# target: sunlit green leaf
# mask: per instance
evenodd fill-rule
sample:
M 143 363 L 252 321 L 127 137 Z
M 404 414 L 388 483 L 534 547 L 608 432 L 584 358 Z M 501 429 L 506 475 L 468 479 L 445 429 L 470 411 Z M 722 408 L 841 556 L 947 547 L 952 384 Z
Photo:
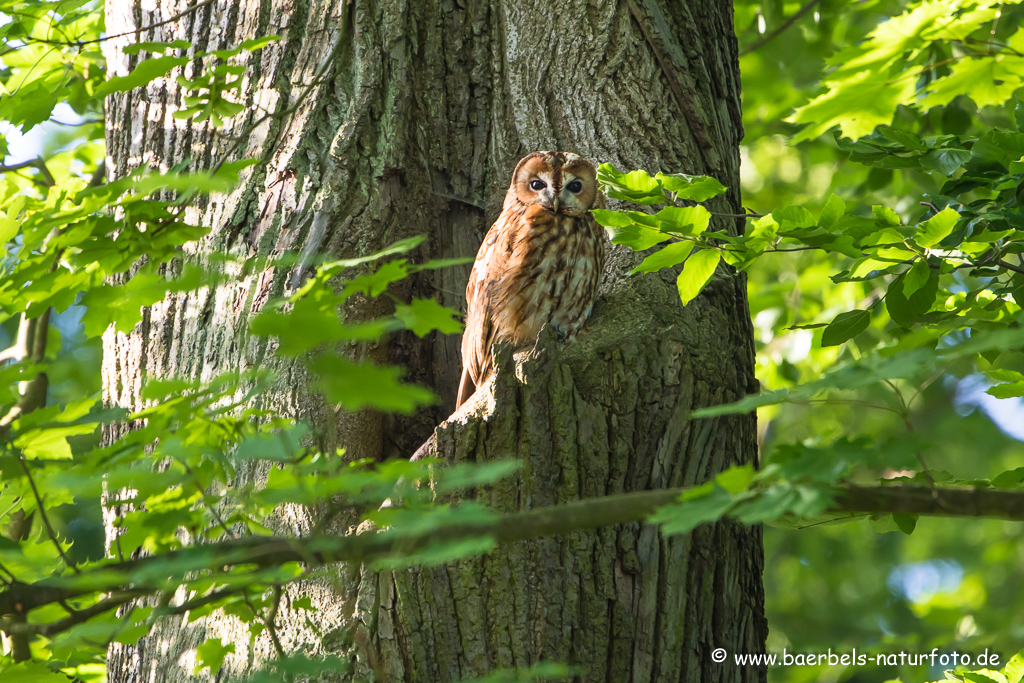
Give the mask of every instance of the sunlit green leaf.
M 117 92 L 124 92 L 144 85 L 157 78 L 164 76 L 176 67 L 183 66 L 188 62 L 188 57 L 176 57 L 164 56 L 142 60 L 131 73 L 125 76 L 113 77 L 97 89 L 96 96 L 101 97 Z
M 823 347 L 839 345 L 866 330 L 870 322 L 870 311 L 857 309 L 837 315 L 822 333 L 821 343 Z
M 919 232 L 915 238 L 918 244 L 924 247 L 931 247 L 937 244 L 950 234 L 960 217 L 958 213 L 950 208 L 946 208 L 919 226 Z
M 706 176 L 692 176 L 681 174 L 675 174 L 657 173 L 656 180 L 660 181 L 665 190 L 675 193 L 678 199 L 701 202 L 726 192 L 727 188 L 714 178 Z
M 677 285 L 681 301 L 685 305 L 689 303 L 702 291 L 713 275 L 721 259 L 721 255 L 719 251 L 712 249 L 705 249 L 692 254 L 686 261 L 682 271 L 677 279 Z
M 196 656 L 198 663 L 194 669 L 193 673 L 198 674 L 204 669 L 210 669 L 211 674 L 215 674 L 220 670 L 227 655 L 235 652 L 235 647 L 234 643 L 224 644 L 220 638 L 211 638 L 199 645 L 196 649 Z
M 665 268 L 672 267 L 681 263 L 690 255 L 696 243 L 690 239 L 673 243 L 646 257 L 640 265 L 633 269 L 632 273 L 645 272 L 653 272 Z

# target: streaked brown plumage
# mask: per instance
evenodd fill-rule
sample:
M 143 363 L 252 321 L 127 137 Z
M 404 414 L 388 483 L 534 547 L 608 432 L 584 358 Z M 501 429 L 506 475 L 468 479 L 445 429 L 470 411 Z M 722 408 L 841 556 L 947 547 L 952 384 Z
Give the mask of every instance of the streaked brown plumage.
M 528 155 L 517 164 L 500 215 L 488 232 L 478 252 L 467 287 L 467 315 L 462 344 L 463 369 L 456 406 L 460 406 L 492 375 L 492 346 L 500 340 L 518 344 L 535 340 L 545 323 L 564 339 L 576 334 L 590 315 L 603 269 L 605 253 L 604 233 L 590 212 L 599 198 L 594 164 L 572 153 L 543 151 Z

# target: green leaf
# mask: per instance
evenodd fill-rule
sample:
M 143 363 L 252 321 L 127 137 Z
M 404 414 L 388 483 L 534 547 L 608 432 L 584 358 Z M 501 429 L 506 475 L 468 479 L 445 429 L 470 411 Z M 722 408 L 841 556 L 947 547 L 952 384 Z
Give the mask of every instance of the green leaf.
M 4 664 L 3 675 L 4 683 L 69 683 L 70 679 L 66 676 L 55 672 L 40 663 L 28 661 L 12 665 Z
M 223 644 L 220 638 L 213 638 L 207 640 L 197 647 L 196 652 L 196 656 L 198 663 L 192 672 L 198 675 L 203 669 L 210 668 L 210 673 L 216 675 L 222 666 L 227 654 L 236 652 L 234 643 Z
M 1008 683 L 1019 683 L 1024 677 L 1024 650 L 1016 654 L 1009 660 L 1002 671 Z
M 435 329 L 444 334 L 451 334 L 461 332 L 463 325 L 453 318 L 454 311 L 439 304 L 434 299 L 413 299 L 409 305 L 396 305 L 395 315 L 406 327 L 419 337 L 423 337 Z
M 291 606 L 292 609 L 297 609 L 306 611 L 317 612 L 317 608 L 313 606 L 310 597 L 303 597 L 292 601 Z
M 694 299 L 711 279 L 721 259 L 720 251 L 713 249 L 705 249 L 692 254 L 686 261 L 682 271 L 676 280 L 681 300 L 684 306 Z
M 659 172 L 656 176 L 656 180 L 660 181 L 665 190 L 675 193 L 678 199 L 701 202 L 726 192 L 727 188 L 714 178 L 707 176 L 693 176 L 682 174 L 667 174 Z
M 715 483 L 731 494 L 735 495 L 747 489 L 753 481 L 755 477 L 753 466 L 749 464 L 734 466 L 723 472 L 715 476 Z
M 995 385 L 987 389 L 986 393 L 1000 399 L 1010 398 L 1024 396 L 1024 382 L 1013 382 L 1011 383 L 1004 383 Z
M 643 251 L 672 238 L 671 234 L 662 232 L 655 228 L 635 223 L 626 213 L 608 210 L 592 210 L 593 214 L 598 223 L 606 227 L 612 243 L 624 245 L 636 251 Z
M 833 192 L 828 199 L 820 214 L 817 224 L 826 228 L 830 228 L 845 214 L 845 202 Z
M 805 228 L 814 226 L 816 223 L 812 213 L 802 206 L 793 205 L 772 212 L 772 216 L 777 223 L 785 230 L 796 228 Z
M 686 240 L 673 243 L 646 257 L 640 265 L 633 269 L 632 273 L 647 272 L 652 272 L 677 265 L 685 261 L 692 251 L 697 242 L 690 240 Z
M 911 535 L 915 529 L 918 519 L 918 515 L 912 514 L 893 513 L 892 517 L 893 521 L 900 531 L 907 535 Z
M 319 377 L 318 386 L 332 403 L 339 403 L 347 409 L 353 411 L 368 407 L 383 411 L 409 414 L 420 406 L 432 404 L 437 400 L 434 394 L 425 388 L 401 382 L 404 369 L 388 366 L 380 366 L 368 363 L 355 363 L 338 354 L 326 353 L 315 357 L 308 365 Z
M 133 55 L 137 54 L 141 51 L 147 51 L 153 53 L 160 53 L 175 49 L 180 49 L 184 50 L 191 47 L 192 43 L 182 40 L 177 40 L 170 42 L 145 42 L 134 43 L 124 46 L 121 50 L 124 54 Z
M 730 512 L 730 516 L 745 524 L 753 524 L 771 521 L 791 512 L 796 508 L 810 508 L 814 514 L 820 513 L 828 502 L 817 489 L 806 489 L 794 487 L 786 482 L 758 491 L 757 495 L 736 505 Z
M 885 300 L 886 309 L 894 322 L 903 327 L 908 328 L 914 324 L 921 321 L 923 315 L 929 311 L 934 303 L 937 295 L 939 282 L 939 273 L 925 266 L 926 274 L 926 279 L 924 284 L 908 297 L 906 293 L 906 282 L 909 272 L 897 278 L 890 284 Z
M 1011 293 L 1014 301 L 1024 309 L 1024 273 L 1016 273 L 1012 279 Z
M 873 214 L 878 222 L 883 226 L 900 226 L 902 222 L 898 214 L 892 209 L 888 207 L 879 205 L 873 205 L 872 210 Z
M 348 282 L 342 296 L 347 297 L 354 293 L 361 293 L 371 297 L 377 297 L 386 290 L 389 285 L 403 279 L 408 276 L 408 269 L 404 258 L 382 264 L 375 272 L 353 278 Z
M 921 140 L 921 139 L 909 131 L 893 128 L 889 126 L 880 126 L 879 131 L 885 138 L 898 143 L 909 149 L 919 151 L 923 151 L 928 148 Z
M 868 134 L 877 126 L 891 122 L 897 105 L 910 102 L 914 95 L 914 80 L 906 77 L 891 79 L 873 70 L 866 70 L 851 77 L 826 81 L 828 91 L 795 111 L 787 120 L 799 124 L 809 124 L 792 138 L 792 143 L 815 138 L 838 124 L 842 135 L 855 140 Z
M 736 402 L 703 408 L 691 412 L 691 418 L 695 419 L 715 417 L 722 415 L 747 413 L 760 407 L 782 403 L 791 393 L 788 389 L 784 388 L 776 391 L 757 394 L 750 394 Z
M 14 439 L 14 445 L 22 450 L 27 459 L 70 459 L 72 454 L 66 437 L 93 433 L 99 428 L 98 424 L 87 423 L 78 425 L 66 426 L 46 426 L 45 428 L 28 430 Z
M 857 309 L 837 315 L 822 333 L 821 347 L 836 346 L 854 337 L 867 329 L 870 321 L 870 311 Z
M 660 230 L 686 236 L 695 236 L 704 233 L 709 224 L 710 214 L 707 209 L 701 206 L 693 207 L 667 207 L 655 214 L 654 218 L 659 224 Z
M 0 247 L 14 238 L 20 228 L 19 216 L 26 203 L 27 198 L 23 195 L 16 198 L 11 202 L 6 211 L 0 211 Z M 4 252 L 0 252 L 1 257 Z
M 991 480 L 992 486 L 996 488 L 1004 488 L 1013 489 L 1020 488 L 1024 480 L 1024 467 L 1019 467 L 1012 470 L 1004 471 Z
M 1002 53 L 997 56 L 988 54 L 960 59 L 951 64 L 949 75 L 935 80 L 929 86 L 929 94 L 918 102 L 918 106 L 924 109 L 947 104 L 959 96 L 967 95 L 979 106 L 1000 105 L 1010 99 L 1016 89 L 1024 85 L 1024 58 L 1019 55 Z
M 110 78 L 96 90 L 96 97 L 103 97 L 115 92 L 124 92 L 143 86 L 156 79 L 165 75 L 175 68 L 187 64 L 189 58 L 165 56 L 143 60 L 129 75 Z
M 936 171 L 940 172 L 946 176 L 950 176 L 958 169 L 964 165 L 971 157 L 971 153 L 967 150 L 963 149 L 934 149 L 929 151 L 920 158 L 922 167 L 927 170 Z
M 723 488 L 706 484 L 686 492 L 682 503 L 661 508 L 649 518 L 649 522 L 660 524 L 662 533 L 666 536 L 690 532 L 701 524 L 716 521 L 724 516 L 734 504 L 733 497 Z
M 239 44 L 239 47 L 245 50 L 252 51 L 256 51 L 268 45 L 281 39 L 281 37 L 277 35 L 268 36 L 246 40 Z
M 609 197 L 628 201 L 639 204 L 653 204 L 664 203 L 666 199 L 660 181 L 652 178 L 643 170 L 636 170 L 629 173 L 623 174 L 609 164 L 601 163 L 598 170 L 598 179 L 605 193 Z
M 869 519 L 872 531 L 879 534 L 894 532 L 900 530 L 894 519 L 892 514 L 882 514 L 880 515 L 872 515 Z
M 947 207 L 918 227 L 919 232 L 914 240 L 922 247 L 931 247 L 937 244 L 951 233 L 960 217 L 959 213 L 952 209 Z
M 977 671 L 966 671 L 961 674 L 966 682 L 975 683 L 1006 683 L 1006 680 L 1000 672 L 982 669 Z
M 931 269 L 925 260 L 919 258 L 906 273 L 903 280 L 903 294 L 908 297 L 911 296 L 928 282 L 931 276 Z

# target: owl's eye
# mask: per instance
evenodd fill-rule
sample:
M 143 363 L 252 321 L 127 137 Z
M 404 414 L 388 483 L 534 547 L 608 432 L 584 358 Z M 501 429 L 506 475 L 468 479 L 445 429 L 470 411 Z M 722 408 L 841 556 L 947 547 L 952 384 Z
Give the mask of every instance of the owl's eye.
M 542 181 L 538 179 L 535 179 L 530 182 L 530 188 L 535 191 L 539 191 L 545 188 L 546 184 Z
M 579 193 L 582 189 L 582 183 L 578 180 L 574 180 L 566 186 L 568 190 L 574 193 Z

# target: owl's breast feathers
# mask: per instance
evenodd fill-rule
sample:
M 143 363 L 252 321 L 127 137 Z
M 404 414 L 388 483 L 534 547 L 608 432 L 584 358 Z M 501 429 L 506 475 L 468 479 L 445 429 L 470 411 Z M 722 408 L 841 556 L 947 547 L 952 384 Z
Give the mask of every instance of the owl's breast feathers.
M 581 329 L 592 309 L 604 264 L 605 244 L 602 230 L 588 211 L 579 215 L 556 214 L 536 205 L 506 202 L 503 212 L 486 236 L 477 256 L 467 289 L 468 311 L 463 341 L 463 357 L 465 368 L 475 388 L 487 380 L 491 373 L 491 347 L 497 340 L 518 344 L 535 340 L 544 324 L 549 324 L 558 335 L 566 339 Z M 460 387 L 459 405 L 469 397 Z

